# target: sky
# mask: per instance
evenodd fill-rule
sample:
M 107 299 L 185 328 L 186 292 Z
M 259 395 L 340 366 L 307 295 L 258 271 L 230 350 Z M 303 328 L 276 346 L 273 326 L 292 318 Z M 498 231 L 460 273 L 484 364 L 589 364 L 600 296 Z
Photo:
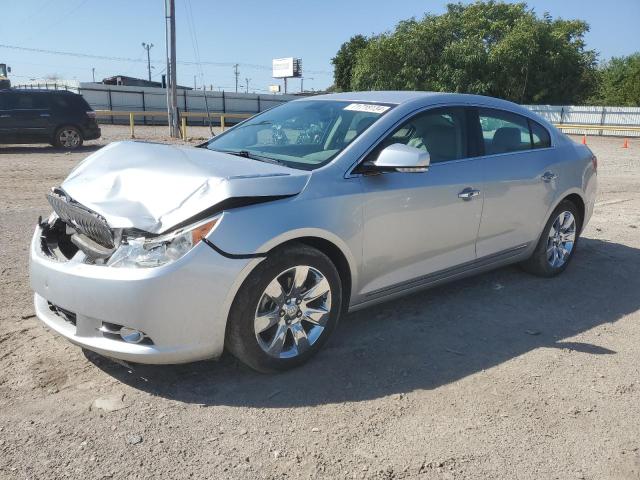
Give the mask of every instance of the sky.
M 278 81 L 271 78 L 271 62 L 273 58 L 298 57 L 303 59 L 304 89 L 323 89 L 332 84 L 331 59 L 344 41 L 356 34 L 370 35 L 390 30 L 401 20 L 445 11 L 448 1 L 432 0 L 295 0 L 234 0 L 223 2 L 212 0 L 176 0 L 177 55 L 179 84 L 190 86 L 204 84 L 217 90 L 235 91 L 234 62 L 239 64 L 239 88 L 244 91 L 248 83 L 250 92 L 262 93 Z M 147 78 L 146 52 L 140 43 L 151 43 L 152 78 L 158 81 L 165 68 L 165 33 L 164 0 L 0 0 L 3 6 L 0 24 L 0 62 L 12 67 L 11 79 L 14 84 L 51 75 L 81 81 L 91 81 L 94 67 L 96 80 L 119 74 Z M 592 28 L 586 37 L 587 47 L 599 51 L 601 60 L 640 51 L 640 0 L 529 0 L 527 4 L 539 14 L 548 12 L 555 18 L 586 20 Z M 119 58 L 118 60 L 90 58 L 8 48 L 16 47 Z M 289 80 L 289 91 L 299 91 L 301 87 L 299 79 Z

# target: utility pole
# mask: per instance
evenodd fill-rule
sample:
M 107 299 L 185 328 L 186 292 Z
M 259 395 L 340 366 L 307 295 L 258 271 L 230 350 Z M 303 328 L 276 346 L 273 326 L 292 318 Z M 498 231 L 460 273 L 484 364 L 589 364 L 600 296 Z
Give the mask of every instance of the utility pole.
M 194 90 L 198 89 L 197 88 L 196 75 L 194 75 Z
M 166 36 L 167 64 L 167 97 L 168 119 L 171 138 L 179 138 L 179 125 L 177 102 L 177 94 L 176 85 L 177 81 L 176 66 L 176 41 L 175 18 L 175 0 L 165 0 Z
M 234 64 L 235 85 L 235 90 L 236 94 L 238 91 L 238 85 L 239 77 L 240 73 L 238 67 L 239 69 L 239 64 Z
M 92 75 L 93 83 L 95 83 L 95 67 L 92 67 Z
M 246 86 L 246 93 L 249 93 L 249 83 L 251 79 L 247 78 L 245 78 Z
M 155 45 L 151 44 L 153 43 L 149 44 L 142 42 L 142 48 L 146 50 L 147 54 L 148 72 L 148 80 L 151 81 L 151 71 L 150 54 L 150 50 Z

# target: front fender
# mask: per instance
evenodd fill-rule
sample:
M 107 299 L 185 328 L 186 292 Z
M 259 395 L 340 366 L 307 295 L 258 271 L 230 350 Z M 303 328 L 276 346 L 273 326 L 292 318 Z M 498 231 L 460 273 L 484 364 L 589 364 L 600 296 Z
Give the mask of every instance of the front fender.
M 295 197 L 230 210 L 225 212 L 218 225 L 207 239 L 223 252 L 234 255 L 256 255 L 265 254 L 282 244 L 293 240 L 311 237 L 321 239 L 331 243 L 341 251 L 348 263 L 351 275 L 353 292 L 357 286 L 362 253 L 362 199 L 359 179 L 341 180 L 321 190 L 332 193 L 326 196 L 313 193 L 313 189 Z

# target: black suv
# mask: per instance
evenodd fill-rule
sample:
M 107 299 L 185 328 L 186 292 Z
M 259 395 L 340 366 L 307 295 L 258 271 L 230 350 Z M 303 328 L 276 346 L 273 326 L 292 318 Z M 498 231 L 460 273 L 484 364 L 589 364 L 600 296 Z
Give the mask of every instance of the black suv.
M 31 143 L 49 143 L 59 148 L 72 149 L 81 146 L 84 140 L 97 139 L 102 134 L 95 118 L 95 113 L 81 95 L 62 90 L 29 90 L 7 89 L 0 91 L 0 144 Z

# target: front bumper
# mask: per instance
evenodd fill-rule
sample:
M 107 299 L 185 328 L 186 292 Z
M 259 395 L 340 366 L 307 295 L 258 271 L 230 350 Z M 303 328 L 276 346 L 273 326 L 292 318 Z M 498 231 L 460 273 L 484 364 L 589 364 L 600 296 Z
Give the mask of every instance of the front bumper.
M 91 265 L 74 261 L 60 262 L 49 257 L 41 250 L 40 231 L 38 226 L 32 240 L 30 252 L 30 274 L 37 317 L 52 329 L 75 344 L 104 355 L 132 362 L 161 364 L 186 362 L 217 357 L 223 352 L 225 330 L 229 309 L 237 290 L 258 259 L 229 259 L 219 254 L 202 242 L 177 261 L 161 267 L 149 268 L 119 268 Z M 121 325 L 144 332 L 153 343 L 130 344 L 99 331 L 104 323 Z M 72 320 L 60 313 L 60 308 L 72 314 Z

